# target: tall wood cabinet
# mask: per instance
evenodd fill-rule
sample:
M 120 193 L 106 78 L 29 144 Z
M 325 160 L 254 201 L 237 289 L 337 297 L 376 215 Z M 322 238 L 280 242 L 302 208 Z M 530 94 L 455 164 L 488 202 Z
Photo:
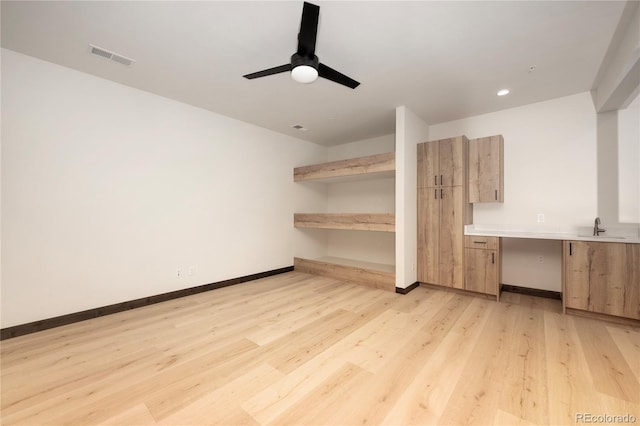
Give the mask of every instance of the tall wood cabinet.
M 433 284 L 462 289 L 464 288 L 464 225 L 471 223 L 471 205 L 467 203 L 466 185 L 467 179 L 467 162 L 468 140 L 464 135 L 458 137 L 426 142 L 418 145 L 418 262 L 417 269 L 418 281 Z
M 634 319 L 640 319 L 640 253 L 640 244 L 633 244 L 581 241 L 563 241 L 563 303 L 565 308 L 574 309 Z

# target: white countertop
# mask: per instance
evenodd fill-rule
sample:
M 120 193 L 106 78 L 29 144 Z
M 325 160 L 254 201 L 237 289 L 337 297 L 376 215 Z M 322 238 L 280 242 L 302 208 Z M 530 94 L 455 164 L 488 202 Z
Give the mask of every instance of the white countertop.
M 597 237 L 589 234 L 593 231 L 587 228 L 578 228 L 573 230 L 563 229 L 553 230 L 538 228 L 513 227 L 489 225 L 465 225 L 465 235 L 488 236 L 508 238 L 542 239 L 555 240 L 589 241 L 640 244 L 640 236 L 627 231 L 614 231 L 612 230 L 610 234 L 604 233 Z

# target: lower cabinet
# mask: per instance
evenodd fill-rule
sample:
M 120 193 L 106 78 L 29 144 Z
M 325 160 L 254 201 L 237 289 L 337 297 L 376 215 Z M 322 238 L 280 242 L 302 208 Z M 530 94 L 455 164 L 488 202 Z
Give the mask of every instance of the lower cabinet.
M 500 239 L 496 237 L 465 236 L 465 289 L 470 291 L 492 295 L 499 297 L 500 275 Z
M 563 302 L 565 308 L 574 309 L 634 319 L 640 319 L 640 244 L 611 243 L 582 241 L 563 241 Z
M 418 233 L 417 240 L 418 268 L 417 273 L 418 281 L 436 285 L 464 289 L 464 244 L 463 240 L 466 210 L 464 200 L 465 195 L 463 187 L 426 188 L 418 188 Z

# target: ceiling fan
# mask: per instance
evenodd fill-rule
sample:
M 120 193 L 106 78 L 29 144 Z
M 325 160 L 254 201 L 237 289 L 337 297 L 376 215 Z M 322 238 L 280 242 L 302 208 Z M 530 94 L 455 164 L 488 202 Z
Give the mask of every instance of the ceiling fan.
M 360 83 L 320 62 L 318 58 L 315 54 L 315 50 L 319 12 L 320 7 L 304 1 L 300 29 L 298 36 L 298 46 L 297 50 L 291 57 L 290 63 L 271 68 L 245 75 L 243 76 L 248 79 L 253 79 L 290 71 L 293 79 L 301 83 L 310 83 L 316 80 L 318 76 L 335 82 L 351 88 L 355 89 Z

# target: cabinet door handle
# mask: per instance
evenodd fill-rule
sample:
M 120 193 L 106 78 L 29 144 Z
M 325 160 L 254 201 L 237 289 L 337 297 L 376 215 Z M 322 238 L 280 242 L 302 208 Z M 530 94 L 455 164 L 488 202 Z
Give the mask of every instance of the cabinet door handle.
M 443 196 L 443 189 L 440 190 L 441 199 L 445 198 Z
M 492 264 L 495 264 L 495 253 L 492 252 Z
M 497 202 L 498 198 L 498 190 L 495 190 L 495 199 Z
M 440 185 L 444 184 L 443 183 L 443 175 L 440 175 Z
M 437 189 L 434 189 L 434 199 L 437 199 Z
M 572 256 L 572 243 L 570 243 L 569 246 L 569 255 Z
M 434 185 L 437 185 L 437 175 L 434 175 Z
M 487 242 L 485 241 L 473 241 L 474 244 L 487 244 Z

